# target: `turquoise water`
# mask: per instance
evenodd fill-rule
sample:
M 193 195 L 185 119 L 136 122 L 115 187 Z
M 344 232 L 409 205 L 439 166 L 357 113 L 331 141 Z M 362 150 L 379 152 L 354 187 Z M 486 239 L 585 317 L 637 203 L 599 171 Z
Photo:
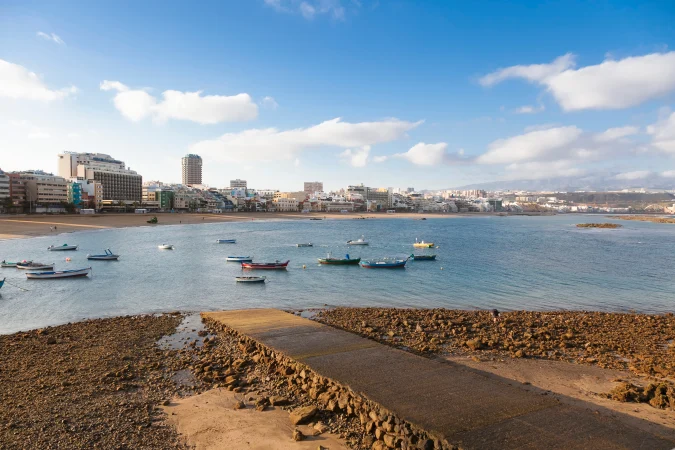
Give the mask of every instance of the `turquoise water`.
M 0 334 L 95 317 L 179 310 L 213 310 L 258 307 L 306 308 L 326 305 L 519 309 L 578 309 L 659 313 L 672 311 L 675 303 L 674 257 L 675 253 L 675 225 L 622 221 L 622 229 L 576 229 L 575 223 L 609 221 L 606 217 L 560 216 L 548 217 L 462 217 L 426 220 L 396 219 L 378 220 L 268 221 L 148 227 L 81 232 L 28 239 L 0 241 L 0 260 L 31 259 L 42 262 L 55 262 L 58 270 L 93 266 L 92 278 L 53 280 L 26 280 L 24 274 L 16 269 L 0 269 L 0 276 L 7 277 L 7 283 L 0 291 Z M 358 257 L 406 256 L 413 252 L 415 238 L 436 242 L 438 261 L 410 261 L 404 270 L 363 269 L 357 266 L 319 266 L 316 259 L 328 253 Z M 233 278 L 243 272 L 238 264 L 224 262 L 227 255 L 251 255 L 258 261 L 291 259 L 288 271 L 266 271 L 267 285 L 237 285 Z M 86 253 L 100 253 L 107 247 L 122 255 L 120 261 L 86 261 Z M 48 245 L 79 244 L 77 252 L 47 252 Z M 371 246 L 348 247 L 345 242 L 365 235 Z M 215 244 L 217 238 L 237 238 L 236 245 Z M 177 249 L 170 251 L 157 249 L 160 243 L 173 243 Z M 314 248 L 296 248 L 295 243 L 313 242 Z

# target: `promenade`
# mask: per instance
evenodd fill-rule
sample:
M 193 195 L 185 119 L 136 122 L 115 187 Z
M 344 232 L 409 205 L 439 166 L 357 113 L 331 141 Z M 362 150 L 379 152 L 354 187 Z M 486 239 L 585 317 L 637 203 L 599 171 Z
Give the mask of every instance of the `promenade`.
M 308 366 L 317 373 L 335 381 L 385 408 L 398 417 L 426 431 L 431 435 L 464 449 L 634 449 L 638 448 L 673 449 L 675 442 L 625 424 L 617 414 L 606 414 L 589 404 L 587 408 L 564 404 L 542 391 L 456 364 L 425 358 L 386 346 L 350 333 L 278 310 L 261 309 L 204 313 L 203 316 L 216 320 L 272 349 Z

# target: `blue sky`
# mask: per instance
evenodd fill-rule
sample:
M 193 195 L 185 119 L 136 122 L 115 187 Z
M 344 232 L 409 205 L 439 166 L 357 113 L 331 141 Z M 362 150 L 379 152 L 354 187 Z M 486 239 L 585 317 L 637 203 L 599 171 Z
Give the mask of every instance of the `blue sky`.
M 361 182 L 375 186 L 443 188 L 485 181 L 607 174 L 638 184 L 649 177 L 675 181 L 675 116 L 671 111 L 675 99 L 674 6 L 671 2 L 487 2 L 328 0 L 249 0 L 213 2 L 42 2 L 5 0 L 0 6 L 0 169 L 11 170 L 38 168 L 55 171 L 57 151 L 102 151 L 124 160 L 147 180 L 180 181 L 180 157 L 191 151 L 203 156 L 205 183 L 222 188 L 233 178 L 245 178 L 255 188 L 301 189 L 303 181 L 322 180 L 330 189 Z

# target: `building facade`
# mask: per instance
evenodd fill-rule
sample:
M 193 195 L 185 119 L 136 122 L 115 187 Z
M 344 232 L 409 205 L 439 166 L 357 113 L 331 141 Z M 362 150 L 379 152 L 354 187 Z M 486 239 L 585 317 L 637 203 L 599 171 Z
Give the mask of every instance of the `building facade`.
M 10 177 L 1 170 L 0 171 L 0 201 L 3 201 L 8 198 L 11 198 L 10 191 Z
M 277 212 L 297 212 L 299 201 L 293 198 L 285 198 L 276 198 L 272 201 Z
M 21 174 L 17 172 L 8 174 L 9 178 L 9 183 L 10 196 L 15 206 L 19 206 L 23 205 L 26 201 L 26 191 L 25 180 L 21 180 Z
M 68 182 L 67 189 L 67 202 L 72 204 L 79 208 L 82 203 L 83 191 L 81 183 L 76 181 L 72 182 Z
M 247 181 L 245 180 L 240 179 L 230 180 L 230 188 L 235 189 L 240 188 L 247 189 Z
M 323 182 L 315 181 L 313 182 L 304 182 L 304 192 L 310 195 L 312 195 L 317 192 L 322 192 L 323 190 Z
M 274 200 L 281 199 L 293 199 L 297 202 L 304 202 L 308 195 L 303 191 L 298 191 L 296 192 L 275 192 L 273 196 Z
M 202 185 L 202 158 L 195 154 L 189 154 L 182 158 L 182 184 L 187 186 L 196 185 Z
M 62 177 L 40 171 L 26 171 L 20 173 L 20 178 L 25 184 L 25 200 L 31 203 L 38 204 L 44 206 L 56 205 L 62 203 L 66 203 L 68 199 L 68 189 L 66 180 Z

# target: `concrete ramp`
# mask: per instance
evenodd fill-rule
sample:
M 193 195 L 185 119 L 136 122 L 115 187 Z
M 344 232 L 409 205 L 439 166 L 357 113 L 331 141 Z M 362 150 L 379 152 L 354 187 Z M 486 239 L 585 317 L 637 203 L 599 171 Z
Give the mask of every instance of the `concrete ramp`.
M 562 404 L 544 393 L 527 391 L 511 380 L 501 379 L 467 367 L 425 358 L 386 346 L 350 333 L 281 311 L 271 309 L 245 310 L 203 313 L 203 316 L 216 320 L 270 348 L 308 366 L 317 373 L 336 381 L 434 436 L 465 449 L 497 450 L 516 449 L 674 449 L 675 442 L 625 425 L 615 417 L 592 410 Z

